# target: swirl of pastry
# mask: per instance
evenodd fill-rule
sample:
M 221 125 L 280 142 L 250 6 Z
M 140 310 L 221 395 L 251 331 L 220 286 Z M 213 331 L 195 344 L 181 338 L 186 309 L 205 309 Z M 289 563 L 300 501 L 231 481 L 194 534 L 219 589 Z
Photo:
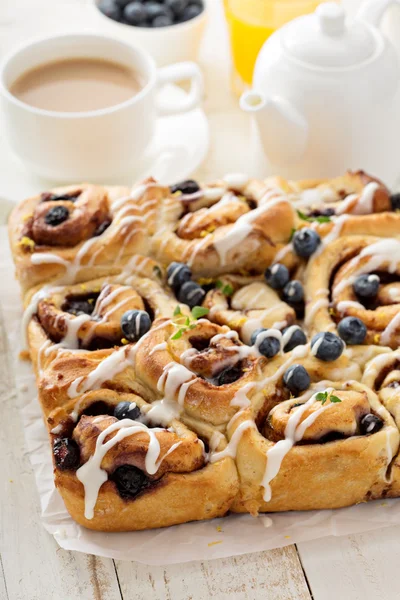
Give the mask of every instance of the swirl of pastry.
M 107 389 L 86 393 L 76 401 L 54 411 L 47 419 L 53 448 L 55 482 L 72 517 L 79 523 L 91 529 L 105 531 L 128 531 L 162 527 L 194 520 L 199 520 L 223 516 L 228 510 L 238 489 L 237 474 L 233 459 L 227 457 L 212 464 L 208 462 L 208 447 L 224 450 L 226 441 L 223 435 L 204 425 L 198 435 L 177 419 L 172 419 L 165 425 L 148 423 L 147 414 L 150 407 L 141 397 L 131 394 L 122 394 Z
M 253 407 L 249 407 L 239 414 L 228 427 L 228 446 L 235 450 L 229 454 L 235 457 L 239 475 L 240 491 L 231 509 L 235 512 L 249 512 L 255 515 L 260 512 L 296 510 L 331 509 L 355 504 L 372 498 L 377 485 L 384 480 L 391 465 L 392 458 L 398 451 L 400 440 L 399 432 L 389 412 L 383 407 L 375 393 L 366 386 L 352 380 L 341 383 L 323 380 L 313 384 L 301 395 L 282 401 L 269 410 L 256 413 Z M 216 460 L 222 456 L 217 453 Z
M 268 266 L 279 248 L 289 240 L 294 221 L 294 212 L 289 200 L 278 190 L 267 190 L 261 181 L 235 176 L 207 187 L 196 184 L 198 190 L 191 194 L 183 193 L 173 185 L 171 195 L 164 199 L 160 213 L 160 222 L 152 243 L 152 251 L 155 257 L 166 265 L 176 261 L 185 261 L 196 275 L 212 276 L 220 273 L 239 272 L 243 271 L 259 273 Z
M 136 377 L 146 390 L 147 396 L 156 395 L 161 399 L 153 403 L 149 416 L 159 420 L 170 413 L 177 415 L 184 413 L 188 416 L 222 428 L 243 404 L 247 405 L 249 401 L 246 395 L 246 390 L 252 387 L 262 373 L 261 368 L 266 361 L 254 346 L 248 346 L 240 342 L 237 332 L 217 325 L 205 319 L 194 320 L 184 313 L 167 320 L 159 320 L 158 324 L 138 345 L 136 351 Z
M 338 332 L 348 344 L 372 344 L 397 348 L 400 342 L 400 288 L 399 284 L 400 272 L 400 241 L 396 239 L 384 239 L 368 236 L 347 236 L 325 247 L 321 253 L 312 258 L 308 266 L 305 288 L 306 304 L 306 324 L 312 334 L 322 331 Z M 358 319 L 359 336 L 350 323 L 342 320 L 348 316 Z
M 35 285 L 52 282 L 71 284 L 119 272 L 136 253 L 149 254 L 149 232 L 158 199 L 165 192 L 151 180 L 133 188 L 95 186 L 86 184 L 61 188 L 27 199 L 14 209 L 9 219 L 9 236 L 18 278 L 24 292 Z
M 250 344 L 252 334 L 258 329 L 267 329 L 271 328 L 280 330 L 294 323 L 296 316 L 295 310 L 279 298 L 278 293 L 266 284 L 263 278 L 253 278 L 235 275 L 224 275 L 211 284 L 216 286 L 208 292 L 202 304 L 209 309 L 209 319 L 221 325 L 226 325 L 239 333 L 240 337 L 246 344 Z
M 112 383 L 115 376 L 126 369 L 126 381 L 120 382 L 121 390 L 136 391 L 140 388 L 133 379 L 134 356 L 133 347 L 152 328 L 152 322 L 162 317 L 172 317 L 177 301 L 160 285 L 159 276 L 163 275 L 158 265 L 149 259 L 145 259 L 146 272 L 153 275 L 154 279 L 137 275 L 121 275 L 98 279 L 70 286 L 45 287 L 27 298 L 24 322 L 27 329 L 27 341 L 38 382 L 40 400 L 45 414 L 54 408 L 85 391 Z

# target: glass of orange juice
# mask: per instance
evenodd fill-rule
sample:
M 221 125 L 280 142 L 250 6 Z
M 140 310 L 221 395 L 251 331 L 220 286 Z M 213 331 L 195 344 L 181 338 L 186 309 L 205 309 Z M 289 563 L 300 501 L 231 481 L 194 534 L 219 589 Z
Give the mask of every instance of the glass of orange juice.
M 317 5 L 325 0 L 224 0 L 225 12 L 230 35 L 232 59 L 233 63 L 232 82 L 232 87 L 238 95 L 251 85 L 254 66 L 258 54 L 262 46 L 269 36 L 277 29 L 294 18 L 314 11 Z

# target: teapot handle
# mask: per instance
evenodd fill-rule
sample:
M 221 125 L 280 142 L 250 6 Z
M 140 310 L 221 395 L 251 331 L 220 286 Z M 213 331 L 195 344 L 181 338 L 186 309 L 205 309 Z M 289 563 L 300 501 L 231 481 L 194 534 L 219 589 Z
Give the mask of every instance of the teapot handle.
M 396 4 L 400 6 L 400 0 L 369 0 L 363 4 L 357 14 L 357 17 L 373 25 L 378 27 L 383 16 L 389 6 Z

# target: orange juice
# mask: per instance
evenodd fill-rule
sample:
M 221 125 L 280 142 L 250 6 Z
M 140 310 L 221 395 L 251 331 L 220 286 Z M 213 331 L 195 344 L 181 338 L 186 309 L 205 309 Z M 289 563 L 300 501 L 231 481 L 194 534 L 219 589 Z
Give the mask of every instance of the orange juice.
M 225 12 L 229 30 L 233 65 L 232 86 L 236 93 L 240 94 L 251 85 L 254 66 L 257 56 L 263 44 L 274 31 L 287 22 L 294 18 L 314 11 L 316 7 L 322 0 L 224 0 Z

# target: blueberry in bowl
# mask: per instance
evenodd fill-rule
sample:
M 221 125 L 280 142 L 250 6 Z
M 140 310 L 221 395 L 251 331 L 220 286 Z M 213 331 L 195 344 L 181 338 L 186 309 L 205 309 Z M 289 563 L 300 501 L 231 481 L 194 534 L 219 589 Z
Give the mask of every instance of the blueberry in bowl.
M 105 16 L 114 21 L 135 27 L 146 28 L 160 28 L 172 26 L 188 22 L 198 17 L 204 12 L 205 8 L 204 0 L 98 0 L 96 3 L 97 7 Z

